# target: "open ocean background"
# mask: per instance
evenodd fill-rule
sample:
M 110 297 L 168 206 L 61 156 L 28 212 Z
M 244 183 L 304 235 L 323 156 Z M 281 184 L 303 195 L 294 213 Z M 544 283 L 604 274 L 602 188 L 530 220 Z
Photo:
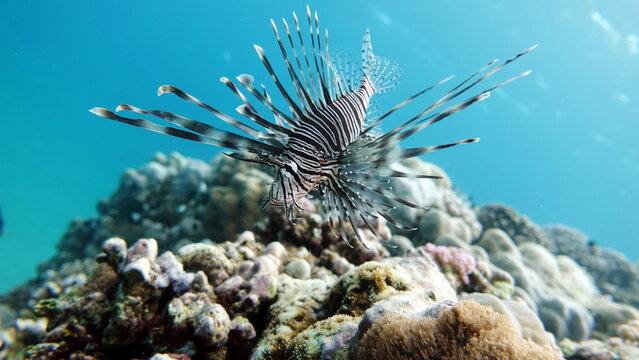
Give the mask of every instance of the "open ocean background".
M 472 196 L 473 203 L 504 202 L 539 224 L 562 223 L 578 228 L 602 246 L 615 248 L 635 261 L 639 256 L 637 229 L 639 215 L 639 8 L 634 1 L 573 1 L 541 0 L 533 2 L 494 1 L 330 1 L 308 1 L 320 13 L 320 26 L 329 29 L 331 46 L 359 54 L 363 30 L 370 27 L 376 54 L 397 60 L 405 73 L 398 89 L 377 99 L 385 110 L 421 89 L 451 74 L 460 80 L 495 58 L 505 59 L 538 42 L 539 48 L 499 73 L 486 87 L 531 68 L 533 74 L 493 93 L 492 97 L 419 134 L 404 146 L 433 145 L 478 136 L 480 143 L 446 150 L 423 157 L 443 167 L 458 188 Z M 210 160 L 221 149 L 155 134 L 103 119 L 87 112 L 96 105 L 113 109 L 120 103 L 173 111 L 202 120 L 217 121 L 203 111 L 170 95 L 155 96 L 158 85 L 173 84 L 231 114 L 239 102 L 218 79 L 249 73 L 272 88 L 251 44 L 262 44 L 273 63 L 281 64 L 269 20 L 305 13 L 305 1 L 190 1 L 179 5 L 174 1 L 138 1 L 128 2 L 4 0 L 0 4 L 0 207 L 6 223 L 0 241 L 0 293 L 36 275 L 36 266 L 52 255 L 71 218 L 95 216 L 97 201 L 115 190 L 124 168 L 137 167 L 150 160 L 154 153 L 177 151 L 187 156 Z M 436 99 L 432 96 L 387 121 L 385 130 L 420 111 Z

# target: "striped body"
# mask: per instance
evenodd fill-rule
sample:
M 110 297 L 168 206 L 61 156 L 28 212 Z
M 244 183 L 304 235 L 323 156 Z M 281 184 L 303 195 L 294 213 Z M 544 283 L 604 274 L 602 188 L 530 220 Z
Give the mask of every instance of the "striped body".
M 272 206 L 287 206 L 286 189 L 292 189 L 293 195 L 290 199 L 296 202 L 315 189 L 320 184 L 325 184 L 338 175 L 338 163 L 333 160 L 345 151 L 346 147 L 359 138 L 362 131 L 365 118 L 370 101 L 374 91 L 372 84 L 365 77 L 360 88 L 349 92 L 321 107 L 306 114 L 302 123 L 289 138 L 286 148 L 282 156 L 288 164 L 281 168 L 269 196 L 269 201 Z
M 282 19 L 286 36 L 282 37 L 275 22 L 271 22 L 293 92 L 289 91 L 271 65 L 263 49 L 255 44 L 256 52 L 285 103 L 283 107 L 274 103 L 264 85 L 256 86 L 252 76 L 245 74 L 235 77 L 240 86 L 227 77 L 220 80 L 243 102 L 235 110 L 247 120 L 241 121 L 172 86 L 161 86 L 157 94 L 171 93 L 202 108 L 239 131 L 233 132 L 162 110 L 147 110 L 129 105 L 119 105 L 115 111 L 126 110 L 163 119 L 179 127 L 163 126 L 142 118 L 127 118 L 103 108 L 95 108 L 90 111 L 103 117 L 156 132 L 234 150 L 229 156 L 241 160 L 267 165 L 274 169 L 275 178 L 265 203 L 283 210 L 293 223 L 297 213 L 304 210 L 299 201 L 313 191 L 319 194 L 323 212 L 330 220 L 336 235 L 346 240 L 354 237 L 364 244 L 359 231 L 346 231 L 345 222 L 353 229 L 363 225 L 379 236 L 371 221 L 380 216 L 401 229 L 415 230 L 412 226 L 400 224 L 388 212 L 396 207 L 403 206 L 425 209 L 419 205 L 395 195 L 388 186 L 389 178 L 396 177 L 419 179 L 438 178 L 427 174 L 409 174 L 392 169 L 392 163 L 460 144 L 476 142 L 474 138 L 441 145 L 402 149 L 399 144 L 407 138 L 453 114 L 489 97 L 491 91 L 529 73 L 525 72 L 462 100 L 458 98 L 533 48 L 528 49 L 499 65 L 492 61 L 451 89 L 422 111 L 382 135 L 375 135 L 381 122 L 409 103 L 451 79 L 445 79 L 420 91 L 376 118 L 370 117 L 369 106 L 374 96 L 391 90 L 397 85 L 400 74 L 397 63 L 373 54 L 369 31 L 365 32 L 360 63 L 348 58 L 333 57 L 328 46 L 328 32 L 321 36 L 318 16 L 307 7 L 308 32 L 304 35 L 297 15 L 293 12 L 293 25 Z M 248 92 L 262 109 L 275 118 L 269 121 L 242 91 Z
M 323 107 L 316 109 L 305 115 L 302 125 L 295 129 L 295 134 L 289 138 L 287 149 L 293 152 L 298 151 L 305 151 L 311 145 L 315 151 L 332 158 L 344 151 L 346 147 L 358 138 L 361 133 L 369 104 L 374 92 L 372 85 L 365 76 L 360 89 L 348 92 L 337 99 L 329 102 Z

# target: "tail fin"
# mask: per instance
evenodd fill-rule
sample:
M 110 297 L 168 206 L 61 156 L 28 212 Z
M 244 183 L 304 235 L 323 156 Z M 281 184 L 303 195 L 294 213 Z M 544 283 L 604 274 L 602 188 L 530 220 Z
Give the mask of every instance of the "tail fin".
M 362 49 L 362 60 L 363 74 L 367 77 L 374 87 L 376 93 L 383 93 L 391 90 L 398 85 L 401 72 L 397 63 L 386 58 L 377 56 L 373 53 L 370 32 L 368 28 L 364 35 Z

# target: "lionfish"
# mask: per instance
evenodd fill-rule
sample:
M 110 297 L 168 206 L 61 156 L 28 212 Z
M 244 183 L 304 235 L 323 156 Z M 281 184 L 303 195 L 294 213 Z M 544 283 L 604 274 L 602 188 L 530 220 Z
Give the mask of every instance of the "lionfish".
M 293 12 L 293 27 L 283 18 L 284 37 L 272 18 L 271 23 L 290 81 L 288 90 L 273 68 L 262 47 L 254 45 L 255 51 L 285 102 L 284 106 L 275 104 L 264 85 L 257 86 L 252 75 L 242 74 L 236 77 L 237 83 L 225 76 L 220 79 L 243 103 L 234 110 L 249 121 L 242 122 L 174 86 L 166 85 L 159 88 L 158 95 L 171 93 L 206 110 L 244 134 L 238 134 L 167 111 L 142 109 L 131 105 L 119 105 L 115 112 L 127 110 L 165 120 L 183 129 L 159 125 L 146 119 L 123 117 L 103 108 L 92 108 L 91 112 L 102 117 L 156 132 L 237 151 L 226 155 L 244 161 L 266 165 L 274 169 L 274 180 L 264 204 L 283 209 L 290 222 L 295 222 L 297 214 L 306 210 L 299 201 L 314 194 L 320 197 L 323 210 L 337 235 L 347 241 L 345 224 L 350 223 L 358 240 L 366 246 L 355 224 L 365 224 L 376 236 L 380 237 L 372 221 L 380 216 L 399 229 L 412 230 L 416 228 L 400 223 L 388 213 L 397 206 L 423 208 L 409 200 L 396 196 L 389 185 L 390 178 L 433 179 L 440 177 L 426 174 L 411 174 L 394 169 L 391 165 L 400 161 L 457 145 L 478 142 L 478 137 L 441 145 L 403 149 L 398 146 L 400 142 L 428 127 L 490 96 L 491 91 L 531 72 L 527 71 L 460 101 L 453 101 L 535 47 L 527 49 L 501 64 L 495 59 L 455 86 L 421 112 L 385 133 L 380 133 L 378 129 L 381 122 L 412 101 L 452 78 L 448 77 L 416 93 L 381 115 L 374 116 L 371 106 L 373 96 L 390 91 L 397 86 L 401 73 L 396 63 L 373 53 L 369 29 L 365 30 L 360 61 L 353 62 L 347 57 L 332 55 L 328 45 L 328 30 L 321 34 L 318 15 L 306 7 L 307 29 L 303 33 L 297 14 Z M 275 119 L 271 122 L 250 102 L 243 90 L 251 94 Z

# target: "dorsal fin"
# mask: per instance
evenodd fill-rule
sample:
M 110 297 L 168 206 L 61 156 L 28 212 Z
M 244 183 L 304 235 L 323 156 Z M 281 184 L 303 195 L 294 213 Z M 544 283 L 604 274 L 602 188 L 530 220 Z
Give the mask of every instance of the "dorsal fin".
M 375 89 L 375 93 L 383 93 L 391 90 L 398 85 L 401 72 L 397 63 L 386 58 L 375 55 L 373 52 L 370 33 L 370 29 L 367 29 L 364 35 L 362 47 L 362 70 Z

